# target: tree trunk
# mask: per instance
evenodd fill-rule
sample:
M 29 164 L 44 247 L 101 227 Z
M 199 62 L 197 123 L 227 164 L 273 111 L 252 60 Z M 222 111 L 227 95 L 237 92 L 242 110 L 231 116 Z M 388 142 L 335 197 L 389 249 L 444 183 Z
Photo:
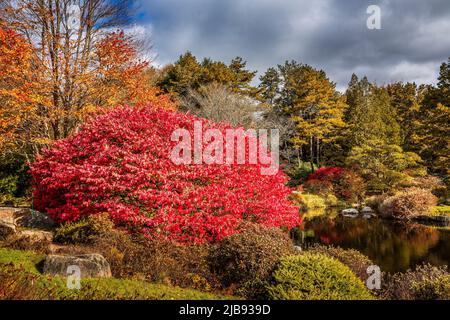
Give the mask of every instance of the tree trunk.
M 317 167 L 320 168 L 320 140 L 318 139 L 316 139 L 316 153 Z
M 310 139 L 310 161 L 311 169 L 311 173 L 314 173 L 314 152 L 313 141 L 313 137 L 311 134 Z
M 287 144 L 286 140 L 285 142 L 284 140 L 284 148 L 286 151 L 287 156 L 288 160 L 287 158 L 289 164 L 291 164 L 291 159 L 289 151 Z

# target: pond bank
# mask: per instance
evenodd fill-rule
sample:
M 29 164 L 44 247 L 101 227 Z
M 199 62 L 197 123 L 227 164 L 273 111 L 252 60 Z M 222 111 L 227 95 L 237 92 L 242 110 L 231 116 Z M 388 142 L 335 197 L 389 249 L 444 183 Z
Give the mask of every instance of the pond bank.
M 423 263 L 429 263 L 435 265 L 450 265 L 450 234 L 447 230 L 412 222 L 406 223 L 393 220 L 377 219 L 365 219 L 361 217 L 353 218 L 346 218 L 338 215 L 338 210 L 327 210 L 326 214 L 320 215 L 316 212 L 306 213 L 303 227 L 293 231 L 293 235 L 295 243 L 305 249 L 315 244 L 333 245 L 348 249 L 355 249 L 366 255 L 386 272 L 402 272 Z

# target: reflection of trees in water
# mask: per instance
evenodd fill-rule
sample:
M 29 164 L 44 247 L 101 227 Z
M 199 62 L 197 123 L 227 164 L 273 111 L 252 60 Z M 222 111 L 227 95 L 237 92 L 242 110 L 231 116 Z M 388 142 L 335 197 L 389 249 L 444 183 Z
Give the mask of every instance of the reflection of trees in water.
M 440 232 L 433 228 L 415 224 L 404 224 L 391 221 L 381 220 L 349 219 L 341 218 L 331 219 L 327 217 L 319 217 L 305 223 L 305 231 L 313 231 L 313 241 L 319 241 L 324 244 L 332 244 L 346 248 L 353 248 L 362 252 L 368 256 L 385 271 L 402 271 L 407 269 L 412 266 L 425 260 L 437 264 L 444 264 L 450 260 L 449 254 L 450 238 L 449 234 L 441 235 L 446 238 L 440 240 Z

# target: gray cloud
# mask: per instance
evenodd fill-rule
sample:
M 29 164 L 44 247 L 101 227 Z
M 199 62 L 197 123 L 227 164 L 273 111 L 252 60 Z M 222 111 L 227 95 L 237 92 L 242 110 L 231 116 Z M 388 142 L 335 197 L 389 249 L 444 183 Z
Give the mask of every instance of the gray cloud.
M 415 81 L 419 83 L 431 83 L 435 81 L 440 64 L 450 56 L 450 0 L 277 0 L 140 0 L 141 18 L 136 22 L 151 30 L 153 43 L 158 54 L 158 62 L 162 64 L 176 60 L 181 53 L 189 50 L 199 57 L 207 57 L 227 61 L 238 55 L 246 59 L 249 67 L 262 73 L 268 68 L 292 59 L 324 69 L 332 80 L 338 83 L 338 87 L 344 88 L 353 72 L 366 76 L 380 84 L 395 81 Z M 366 28 L 367 8 L 371 4 L 380 5 L 382 12 L 382 30 L 370 30 Z

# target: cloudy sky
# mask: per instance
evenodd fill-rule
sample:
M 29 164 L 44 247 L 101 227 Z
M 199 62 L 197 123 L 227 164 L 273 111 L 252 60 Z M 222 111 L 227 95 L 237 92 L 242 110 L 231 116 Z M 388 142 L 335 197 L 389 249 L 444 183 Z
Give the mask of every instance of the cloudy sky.
M 382 84 L 393 81 L 414 81 L 418 83 L 435 83 L 440 64 L 450 56 L 450 0 L 137 0 L 138 13 L 135 19 L 136 27 L 152 39 L 158 65 L 175 61 L 181 53 L 190 50 L 199 58 L 208 57 L 219 60 L 228 61 L 237 56 L 241 56 L 248 61 L 248 67 L 262 73 L 268 68 L 292 59 L 325 70 L 331 79 L 342 89 L 346 86 L 352 73 L 368 76 L 370 80 Z M 381 9 L 381 30 L 369 30 L 365 24 L 370 15 L 366 12 L 369 5 L 378 5 Z

